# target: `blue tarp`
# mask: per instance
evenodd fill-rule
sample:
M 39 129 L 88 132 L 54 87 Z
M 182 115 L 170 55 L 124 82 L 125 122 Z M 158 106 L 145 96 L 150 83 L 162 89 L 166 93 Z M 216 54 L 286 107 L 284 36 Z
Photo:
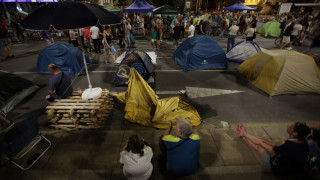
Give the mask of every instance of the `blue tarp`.
M 250 11 L 258 11 L 258 10 L 245 5 L 241 2 L 240 1 L 230 6 L 223 8 L 220 9 L 222 10 L 237 11 L 241 11 L 245 10 Z
M 223 50 L 219 44 L 215 40 L 210 37 L 203 35 L 199 35 L 201 36 L 196 36 L 188 39 L 184 41 L 181 45 L 179 45 L 173 56 L 176 62 L 176 63 L 180 65 L 183 71 L 187 71 L 197 69 L 202 69 L 223 68 L 227 68 L 227 59 L 225 54 Z
M 85 72 L 82 53 L 79 49 L 65 44 L 56 43 L 54 44 L 49 46 L 40 52 L 37 63 L 37 72 L 41 74 L 51 74 L 48 70 L 48 65 L 51 64 L 56 64 L 59 68 L 62 71 L 67 73 L 71 76 L 73 77 L 80 73 L 81 71 Z M 87 64 L 91 64 L 92 63 L 90 59 L 86 56 L 86 60 Z
M 145 5 L 139 0 L 135 0 L 135 2 L 133 3 L 128 7 L 123 10 L 123 12 L 151 12 L 153 11 L 153 7 L 149 7 Z

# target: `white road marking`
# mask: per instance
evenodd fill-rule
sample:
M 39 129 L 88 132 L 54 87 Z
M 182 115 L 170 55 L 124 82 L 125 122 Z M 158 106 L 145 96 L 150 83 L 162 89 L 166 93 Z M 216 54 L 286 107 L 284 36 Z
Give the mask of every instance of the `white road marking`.
M 220 89 L 205 88 L 193 87 L 192 87 L 186 87 L 186 93 L 189 98 L 207 97 L 222 95 L 229 94 L 240 93 L 245 91 L 232 90 Z

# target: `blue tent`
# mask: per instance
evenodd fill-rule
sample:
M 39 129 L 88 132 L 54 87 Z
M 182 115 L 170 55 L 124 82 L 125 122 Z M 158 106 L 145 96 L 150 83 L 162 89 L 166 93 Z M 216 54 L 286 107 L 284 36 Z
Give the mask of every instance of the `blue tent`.
M 145 5 L 139 0 L 135 0 L 135 2 L 133 3 L 128 7 L 123 10 L 123 12 L 151 12 L 153 11 L 153 7 L 149 6 L 151 7 Z
M 149 3 L 144 0 L 143 0 L 140 2 L 144 5 L 153 9 L 156 8 L 154 6 L 149 4 Z
M 84 69 L 84 66 L 82 53 L 79 49 L 65 44 L 56 43 L 54 44 L 49 46 L 40 52 L 37 62 L 37 72 L 41 74 L 51 74 L 48 70 L 48 65 L 51 64 L 56 64 L 59 68 L 61 71 L 66 72 L 71 76 L 73 77 L 85 70 Z M 86 56 L 86 60 L 87 64 L 91 64 L 92 63 L 90 59 Z
M 255 9 L 250 7 L 243 4 L 242 2 L 238 1 L 238 2 L 230 6 L 223 8 L 220 9 L 222 10 L 237 11 L 241 11 L 245 10 L 250 11 L 258 11 L 258 9 Z
M 115 74 L 115 77 L 114 82 L 115 86 L 119 86 L 126 85 L 126 83 L 129 79 L 130 75 L 130 68 L 135 68 L 136 71 L 147 81 L 150 75 L 154 70 L 154 66 L 149 55 L 143 51 L 139 50 L 134 50 L 136 51 L 127 51 L 125 56 L 121 62 Z
M 173 56 L 177 64 L 181 66 L 182 70 L 185 71 L 196 69 L 200 69 L 223 68 L 227 68 L 227 59 L 225 54 L 223 50 L 219 44 L 213 39 L 209 37 L 204 35 L 195 36 L 186 40 L 178 47 Z

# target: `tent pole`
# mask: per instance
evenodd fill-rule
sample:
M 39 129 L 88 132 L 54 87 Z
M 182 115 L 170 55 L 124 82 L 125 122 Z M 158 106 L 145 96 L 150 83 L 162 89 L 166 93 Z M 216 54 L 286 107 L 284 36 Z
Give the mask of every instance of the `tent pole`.
M 85 68 L 88 81 L 89 86 L 90 90 L 92 87 L 89 75 L 87 66 L 85 58 L 85 54 L 83 44 L 82 46 L 82 41 L 80 37 L 80 29 L 78 29 L 79 40 L 80 42 L 82 54 L 84 64 Z

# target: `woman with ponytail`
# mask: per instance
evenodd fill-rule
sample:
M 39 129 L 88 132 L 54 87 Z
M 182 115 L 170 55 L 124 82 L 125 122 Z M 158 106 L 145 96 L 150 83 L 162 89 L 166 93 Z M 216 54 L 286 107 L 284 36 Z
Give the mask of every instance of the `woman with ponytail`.
M 120 161 L 123 165 L 123 172 L 126 178 L 126 179 L 133 180 L 145 180 L 149 179 L 152 173 L 153 167 L 151 161 L 153 154 L 152 150 L 144 140 L 141 136 L 136 135 L 132 135 L 124 146 L 121 153 L 120 154 Z

